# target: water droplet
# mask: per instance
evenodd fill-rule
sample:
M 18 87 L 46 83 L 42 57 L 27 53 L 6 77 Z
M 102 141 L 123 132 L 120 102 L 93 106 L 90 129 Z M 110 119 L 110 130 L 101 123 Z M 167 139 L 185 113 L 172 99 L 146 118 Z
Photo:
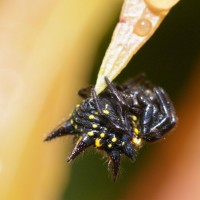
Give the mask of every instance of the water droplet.
M 138 35 L 140 36 L 144 36 L 148 35 L 152 28 L 152 24 L 148 19 L 142 18 L 144 19 L 140 19 L 136 24 L 134 28 L 134 32 Z

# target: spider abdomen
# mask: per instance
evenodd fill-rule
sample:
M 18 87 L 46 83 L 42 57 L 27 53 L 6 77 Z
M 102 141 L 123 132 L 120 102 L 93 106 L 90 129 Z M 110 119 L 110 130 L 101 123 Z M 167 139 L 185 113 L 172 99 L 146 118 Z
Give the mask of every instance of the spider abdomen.
M 99 113 L 97 109 L 94 108 L 94 102 L 92 98 L 88 98 L 75 108 L 69 120 L 74 131 L 80 136 L 87 135 L 92 138 L 94 138 L 94 142 L 93 145 L 97 148 L 102 149 L 106 151 L 110 151 L 114 148 L 119 150 L 121 154 L 125 152 L 123 152 L 124 146 L 128 142 L 133 144 L 133 140 L 132 140 L 135 136 L 134 129 L 138 133 L 137 125 L 136 121 L 139 119 L 135 116 L 130 114 L 128 122 L 130 125 L 130 129 L 128 133 L 123 133 L 113 128 L 111 123 L 109 123 L 107 118 L 109 118 L 112 122 L 120 124 L 120 119 L 118 115 L 118 111 L 116 105 L 113 105 L 113 99 L 106 99 L 106 100 L 102 97 L 100 97 L 100 101 L 104 103 L 101 103 L 102 111 L 105 116 L 103 116 Z

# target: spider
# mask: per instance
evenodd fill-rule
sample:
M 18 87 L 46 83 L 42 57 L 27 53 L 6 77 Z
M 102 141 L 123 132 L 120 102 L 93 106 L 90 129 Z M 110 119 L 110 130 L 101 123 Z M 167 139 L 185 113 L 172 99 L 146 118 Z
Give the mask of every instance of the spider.
M 121 85 L 118 85 L 110 82 L 106 76 L 105 80 L 107 87 L 101 94 L 97 95 L 93 87 L 84 88 L 79 91 L 79 95 L 84 99 L 80 104 L 77 104 L 69 119 L 56 128 L 46 137 L 45 141 L 49 141 L 55 138 L 67 135 L 74 135 L 76 142 L 74 149 L 68 159 L 68 163 L 73 160 L 88 147 L 93 146 L 101 150 L 105 151 L 108 158 L 108 164 L 111 168 L 114 179 L 117 177 L 120 165 L 120 161 L 123 154 L 134 161 L 138 151 L 144 142 L 154 142 L 164 138 L 165 133 L 171 130 L 175 125 L 177 120 L 173 106 L 166 92 L 160 87 L 156 87 L 148 81 L 146 81 L 144 75 L 140 75 L 132 79 L 127 81 Z

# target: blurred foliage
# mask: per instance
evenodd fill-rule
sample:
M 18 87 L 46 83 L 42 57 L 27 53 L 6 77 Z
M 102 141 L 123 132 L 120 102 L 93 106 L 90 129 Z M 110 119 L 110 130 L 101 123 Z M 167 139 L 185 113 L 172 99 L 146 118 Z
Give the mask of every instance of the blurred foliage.
M 126 69 L 117 77 L 116 81 L 120 82 L 141 72 L 145 72 L 149 80 L 165 88 L 175 102 L 176 105 L 183 90 L 187 83 L 188 78 L 200 54 L 200 28 L 199 24 L 200 14 L 200 1 L 192 1 L 182 0 L 179 4 L 175 6 L 154 35 L 135 56 L 128 65 Z M 131 177 L 135 177 L 140 175 L 140 166 L 144 166 L 146 160 L 151 159 L 152 151 L 158 150 L 159 144 L 146 146 L 141 151 L 135 163 L 132 163 L 126 159 L 123 160 L 121 169 L 121 173 L 116 183 L 113 183 L 111 176 L 107 169 L 107 165 L 98 153 L 92 151 L 84 153 L 84 158 L 80 156 L 72 165 L 70 182 L 63 197 L 63 200 L 96 200 L 105 199 L 103 200 L 121 199 L 125 187 L 129 184 Z M 96 77 L 102 60 L 109 43 L 115 24 L 118 19 L 115 15 L 116 19 L 106 36 L 102 41 L 93 64 L 94 68 L 91 77 L 90 83 L 95 83 Z

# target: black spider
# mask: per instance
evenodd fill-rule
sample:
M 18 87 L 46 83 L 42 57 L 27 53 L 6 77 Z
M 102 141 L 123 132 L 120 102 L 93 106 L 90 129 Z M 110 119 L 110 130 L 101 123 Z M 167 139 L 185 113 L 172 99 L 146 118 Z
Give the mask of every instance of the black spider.
M 79 91 L 79 95 L 85 99 L 82 103 L 77 105 L 69 119 L 54 130 L 46 137 L 45 141 L 48 141 L 57 137 L 73 134 L 77 139 L 76 144 L 67 161 L 71 161 L 88 147 L 93 145 L 93 146 L 106 152 L 109 159 L 109 165 L 111 164 L 114 180 L 118 174 L 122 153 L 132 160 L 134 160 L 138 149 L 141 147 L 143 141 L 148 142 L 153 142 L 162 139 L 165 133 L 172 129 L 176 123 L 176 117 L 173 105 L 165 91 L 160 87 L 155 87 L 150 83 L 146 81 L 142 74 L 134 79 L 128 81 L 121 85 L 112 84 L 105 76 L 107 87 L 101 94 L 97 95 L 94 88 L 90 87 Z

